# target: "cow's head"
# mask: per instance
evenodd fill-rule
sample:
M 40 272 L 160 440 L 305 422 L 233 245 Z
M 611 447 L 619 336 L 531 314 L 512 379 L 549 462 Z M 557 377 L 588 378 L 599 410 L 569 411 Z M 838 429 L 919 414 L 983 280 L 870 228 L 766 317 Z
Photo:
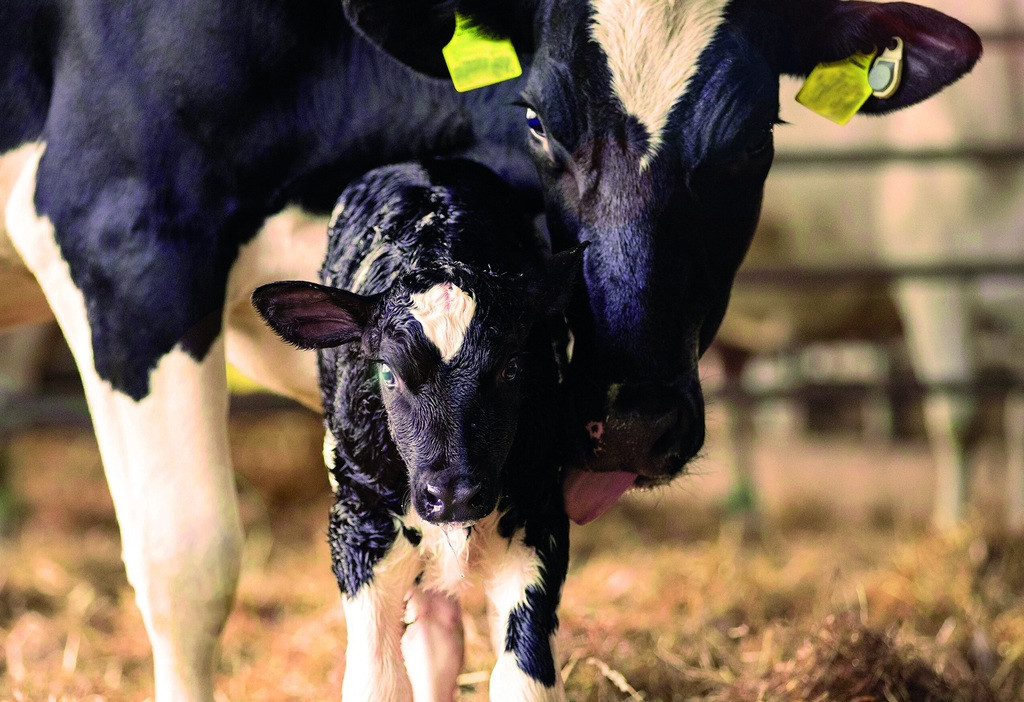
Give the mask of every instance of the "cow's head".
M 306 349 L 329 349 L 350 343 L 360 342 L 363 359 L 372 360 L 374 378 L 359 379 L 379 386 L 391 436 L 408 469 L 412 505 L 422 518 L 433 523 L 469 523 L 490 513 L 498 503 L 501 474 L 516 432 L 521 404 L 526 393 L 555 393 L 554 362 L 546 329 L 539 323 L 552 314 L 561 314 L 578 276 L 582 246 L 554 256 L 539 275 L 509 276 L 489 271 L 471 271 L 454 263 L 444 271 L 417 272 L 401 278 L 380 295 L 366 296 L 308 282 L 279 282 L 260 287 L 253 293 L 253 302 L 263 318 L 284 340 Z M 335 355 L 336 364 L 353 363 L 352 356 Z M 327 413 L 345 413 L 346 407 L 325 407 Z M 333 425 L 345 427 L 341 417 Z
M 891 99 L 869 99 L 860 112 L 884 113 L 918 102 L 958 79 L 974 65 L 981 52 L 980 40 L 970 28 L 936 11 L 909 4 L 829 0 L 479 0 L 437 3 L 390 0 L 344 0 L 348 17 L 367 37 L 414 69 L 439 77 L 447 75 L 440 50 L 452 34 L 454 8 L 496 35 L 511 37 L 528 66 L 518 105 L 494 105 L 514 114 L 541 176 L 550 232 L 557 248 L 585 239 L 592 242 L 584 263 L 584 285 L 569 311 L 575 340 L 570 379 L 582 425 L 589 425 L 593 444 L 583 463 L 592 471 L 628 471 L 639 475 L 638 484 L 658 484 L 676 475 L 703 444 L 703 406 L 696 361 L 712 341 L 726 309 L 733 277 L 748 247 L 758 219 L 764 182 L 773 158 L 773 128 L 779 121 L 779 75 L 807 75 L 816 64 L 887 46 L 895 36 L 905 41 L 903 82 Z

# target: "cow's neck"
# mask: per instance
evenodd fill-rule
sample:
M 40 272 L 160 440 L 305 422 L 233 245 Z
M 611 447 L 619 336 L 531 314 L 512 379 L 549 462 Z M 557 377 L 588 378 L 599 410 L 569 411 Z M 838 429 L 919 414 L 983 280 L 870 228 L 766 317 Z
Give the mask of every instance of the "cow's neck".
M 319 197 L 318 208 L 324 208 L 347 181 L 376 166 L 434 155 L 469 155 L 493 167 L 517 185 L 533 187 L 537 176 L 523 144 L 521 112 L 512 105 L 521 89 L 520 81 L 510 81 L 491 88 L 459 94 L 449 81 L 424 77 L 411 71 L 357 35 L 347 36 L 337 51 L 325 54 L 323 68 L 302 87 L 298 95 L 298 108 L 316 116 L 307 159 L 296 176 L 294 193 L 301 198 L 319 195 L 316 190 L 329 184 L 330 190 Z

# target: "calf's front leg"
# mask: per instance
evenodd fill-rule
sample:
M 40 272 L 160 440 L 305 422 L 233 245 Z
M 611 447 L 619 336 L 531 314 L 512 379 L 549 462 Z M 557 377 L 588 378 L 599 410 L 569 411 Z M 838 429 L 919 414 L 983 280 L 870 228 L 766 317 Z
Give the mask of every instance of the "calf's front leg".
M 558 625 L 557 610 L 567 567 L 568 533 L 566 518 L 562 515 L 558 527 L 550 531 L 527 529 L 517 533 L 495 563 L 487 585 L 487 593 L 493 609 L 492 629 L 498 649 L 498 658 L 490 679 L 489 691 L 492 702 L 559 702 L 565 700 L 565 691 L 557 663 L 555 640 Z
M 359 506 L 340 502 L 332 509 L 330 521 L 330 539 L 335 574 L 342 592 L 347 631 L 346 664 L 341 697 L 346 702 L 412 702 L 412 688 L 403 660 L 401 643 L 404 630 L 405 598 L 412 588 L 419 570 L 419 560 L 415 550 L 389 515 L 365 513 Z

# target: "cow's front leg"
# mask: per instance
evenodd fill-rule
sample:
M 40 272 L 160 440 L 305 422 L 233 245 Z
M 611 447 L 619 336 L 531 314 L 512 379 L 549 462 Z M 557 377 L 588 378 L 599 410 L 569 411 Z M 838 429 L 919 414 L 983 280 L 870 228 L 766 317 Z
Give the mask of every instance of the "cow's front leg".
M 346 702 L 411 702 L 412 689 L 403 659 L 401 642 L 405 626 L 403 617 L 407 595 L 413 587 L 420 566 L 418 554 L 392 515 L 367 508 L 356 500 L 338 500 L 331 512 L 329 536 L 335 574 L 342 592 L 347 631 L 346 664 L 341 697 Z
M 555 637 L 558 625 L 557 610 L 567 567 L 568 551 L 568 529 L 566 516 L 552 517 L 553 524 L 537 529 L 528 527 L 514 535 L 507 549 L 498 556 L 488 579 L 487 589 L 494 616 L 492 626 L 498 648 L 498 659 L 491 676 L 489 688 L 491 701 L 548 702 L 565 700 L 565 694 L 555 652 Z
M 157 702 L 213 700 L 213 657 L 217 639 L 232 604 L 239 571 L 242 536 L 227 442 L 224 348 L 216 323 L 190 328 L 174 302 L 190 302 L 184 244 L 171 263 L 156 255 L 146 270 L 127 270 L 131 257 L 145 248 L 146 234 L 128 205 L 137 193 L 119 190 L 125 201 L 92 203 L 104 216 L 91 220 L 67 217 L 69 229 L 58 233 L 48 214 L 37 212 L 36 201 L 46 201 L 59 211 L 62 194 L 85 197 L 50 185 L 49 199 L 35 197 L 46 173 L 42 146 L 24 168 L 6 209 L 7 225 L 16 247 L 39 281 L 69 343 L 80 371 L 121 532 L 124 563 L 153 648 Z M 105 247 L 90 248 L 86 244 L 102 240 Z

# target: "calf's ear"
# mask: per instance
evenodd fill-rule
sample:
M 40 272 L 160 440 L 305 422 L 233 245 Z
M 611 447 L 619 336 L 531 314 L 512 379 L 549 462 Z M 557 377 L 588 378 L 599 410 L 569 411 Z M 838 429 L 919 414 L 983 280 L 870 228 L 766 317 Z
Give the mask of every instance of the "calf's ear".
M 548 316 L 562 313 L 568 305 L 581 273 L 584 253 L 590 242 L 585 241 L 570 249 L 553 255 L 548 261 L 536 291 L 536 297 L 543 315 Z
M 437 78 L 449 78 L 450 74 L 443 58 L 442 49 L 452 39 L 455 29 L 455 13 L 459 12 L 470 18 L 472 22 L 486 33 L 498 38 L 511 38 L 518 51 L 532 54 L 532 30 L 536 0 L 418 0 L 341 0 L 345 15 L 354 28 L 366 39 L 415 71 Z
M 263 285 L 253 292 L 251 302 L 268 325 L 286 341 L 304 349 L 313 349 L 333 347 L 360 339 L 376 302 L 375 297 L 366 297 L 343 290 L 302 281 L 288 281 Z
M 877 49 L 880 54 L 896 36 L 904 41 L 903 79 L 900 86 L 893 96 L 887 99 L 870 98 L 860 112 L 881 114 L 909 106 L 928 98 L 959 79 L 973 68 L 982 53 L 982 45 L 978 34 L 963 23 L 936 10 L 905 2 L 878 3 L 855 0 L 777 0 L 773 8 L 782 21 L 776 36 L 781 73 L 805 76 L 818 64 L 844 59 L 856 53 Z

